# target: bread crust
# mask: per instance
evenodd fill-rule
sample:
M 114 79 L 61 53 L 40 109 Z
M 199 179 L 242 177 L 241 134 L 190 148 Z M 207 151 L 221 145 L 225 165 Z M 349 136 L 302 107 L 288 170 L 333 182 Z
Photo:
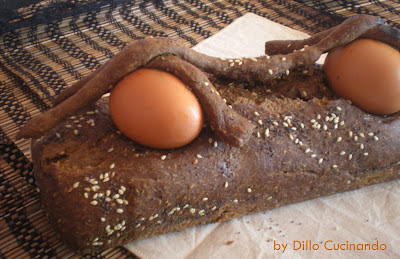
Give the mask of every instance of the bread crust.
M 111 121 L 106 98 L 78 112 L 59 124 L 42 137 L 32 142 L 32 156 L 37 183 L 40 189 L 42 204 L 50 220 L 65 242 L 73 249 L 81 253 L 96 252 L 132 241 L 211 222 L 218 222 L 245 215 L 340 192 L 357 189 L 373 184 L 400 178 L 400 122 L 398 114 L 383 117 L 365 113 L 345 100 L 339 98 L 326 87 L 324 74 L 318 69 L 306 71 L 299 71 L 270 84 L 229 81 L 212 78 L 212 83 L 237 113 L 257 125 L 247 144 L 237 148 L 218 140 L 212 130 L 207 126 L 194 141 L 185 147 L 173 150 L 159 150 L 142 147 L 120 134 Z

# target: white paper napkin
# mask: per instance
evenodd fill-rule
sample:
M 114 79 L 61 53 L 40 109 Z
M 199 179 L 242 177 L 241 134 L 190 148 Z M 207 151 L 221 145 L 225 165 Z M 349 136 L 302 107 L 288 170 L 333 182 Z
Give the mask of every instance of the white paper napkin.
M 273 257 L 298 258 L 347 258 L 351 257 L 362 258 L 400 258 L 400 180 L 396 180 L 353 191 L 291 205 L 265 212 L 246 216 L 226 222 L 200 226 L 147 239 L 129 244 L 125 247 L 141 258 L 267 258 Z M 225 57 L 243 57 L 259 56 L 263 54 L 265 41 L 276 39 L 300 39 L 308 37 L 307 35 L 250 13 L 238 19 L 218 33 L 197 45 L 194 49 L 212 56 Z M 286 245 L 285 252 L 282 245 Z

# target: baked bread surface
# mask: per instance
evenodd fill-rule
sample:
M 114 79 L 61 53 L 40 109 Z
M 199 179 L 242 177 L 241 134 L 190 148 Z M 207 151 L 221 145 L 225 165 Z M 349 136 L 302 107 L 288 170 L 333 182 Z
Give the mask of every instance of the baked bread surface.
M 104 98 L 67 119 L 32 144 L 32 155 L 36 179 L 41 192 L 42 204 L 50 220 L 61 236 L 73 249 L 82 253 L 95 252 L 131 241 L 211 222 L 218 222 L 245 215 L 340 192 L 361 188 L 368 185 L 399 178 L 400 174 L 400 124 L 399 115 L 377 116 L 365 113 L 347 101 L 339 98 L 328 88 L 323 72 L 318 67 L 305 71 L 298 71 L 268 84 L 242 82 L 211 78 L 219 93 L 233 109 L 257 125 L 248 143 L 240 148 L 232 147 L 217 139 L 207 124 L 197 138 L 187 146 L 173 150 L 159 150 L 146 148 L 137 144 L 120 134 L 112 122 L 108 110 L 108 99 Z

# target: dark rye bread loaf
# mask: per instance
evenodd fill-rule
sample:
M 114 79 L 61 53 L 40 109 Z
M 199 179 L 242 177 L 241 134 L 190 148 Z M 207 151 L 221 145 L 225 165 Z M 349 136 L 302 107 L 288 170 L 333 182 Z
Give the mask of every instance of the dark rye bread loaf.
M 317 68 L 309 71 L 293 72 L 288 76 L 267 85 L 212 79 L 214 85 L 232 108 L 257 125 L 249 142 L 241 148 L 235 148 L 215 138 L 213 132 L 206 126 L 195 140 L 187 146 L 174 150 L 156 150 L 139 146 L 119 133 L 111 121 L 106 98 L 72 116 L 51 130 L 41 139 L 32 141 L 32 154 L 36 179 L 41 192 L 42 204 L 50 220 L 63 239 L 75 250 L 84 253 L 94 252 L 135 240 L 211 222 L 217 222 L 318 197 L 360 188 L 369 185 L 398 178 L 400 174 L 400 120 L 398 114 L 384 117 L 367 114 L 346 101 L 336 97 L 326 85 L 324 74 Z

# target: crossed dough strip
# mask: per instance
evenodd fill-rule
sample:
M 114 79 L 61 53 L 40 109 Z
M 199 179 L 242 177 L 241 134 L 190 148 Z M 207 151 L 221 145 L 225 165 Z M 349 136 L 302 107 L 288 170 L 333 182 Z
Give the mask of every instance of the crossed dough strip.
M 349 18 L 341 24 L 318 33 L 309 38 L 302 40 L 279 40 L 269 41 L 265 43 L 265 54 L 270 55 L 286 54 L 298 51 L 305 47 L 311 46 L 316 44 L 328 37 L 332 39 L 334 35 L 340 36 L 343 32 L 343 26 L 356 26 L 357 30 L 362 30 L 363 34 L 359 36 L 359 38 L 374 39 L 385 43 L 400 50 L 400 31 L 391 27 L 382 19 L 377 17 L 366 15 L 360 15 L 358 16 L 354 16 Z M 352 33 L 350 27 L 343 33 Z M 347 37 L 349 36 L 345 35 L 343 36 Z
M 128 45 L 100 68 L 82 81 L 76 84 L 57 100 L 57 105 L 26 123 L 17 134 L 17 138 L 38 138 L 64 119 L 89 104 L 93 103 L 106 93 L 120 80 L 128 74 L 143 66 L 156 57 L 163 55 L 173 55 L 199 68 L 188 74 L 204 81 L 205 75 L 200 75 L 203 71 L 237 80 L 245 80 L 268 81 L 288 73 L 290 69 L 301 66 L 306 67 L 315 63 L 322 54 L 334 48 L 348 43 L 366 34 L 371 36 L 371 31 L 379 32 L 378 38 L 386 38 L 398 45 L 397 40 L 393 35 L 398 35 L 398 31 L 394 29 L 387 29 L 382 30 L 380 25 L 384 24 L 382 19 L 367 15 L 358 15 L 345 20 L 342 24 L 320 33 L 311 38 L 295 43 L 302 46 L 310 43 L 309 47 L 304 48 L 299 51 L 271 56 L 267 55 L 255 58 L 243 58 L 226 60 L 205 55 L 183 46 L 168 38 L 148 38 L 135 41 Z M 223 137 L 228 144 L 239 146 L 245 144 L 254 125 L 244 118 L 239 119 L 240 115 L 228 108 L 220 108 L 226 105 L 221 97 L 211 97 L 215 94 L 200 87 L 196 93 L 198 98 L 202 100 L 213 98 L 209 103 L 214 107 L 205 109 L 206 116 L 217 135 Z M 279 45 L 283 48 L 287 48 L 287 45 Z M 232 119 L 237 121 L 227 124 Z M 196 81 L 196 85 L 202 83 Z M 179 72 L 178 76 L 183 73 Z

